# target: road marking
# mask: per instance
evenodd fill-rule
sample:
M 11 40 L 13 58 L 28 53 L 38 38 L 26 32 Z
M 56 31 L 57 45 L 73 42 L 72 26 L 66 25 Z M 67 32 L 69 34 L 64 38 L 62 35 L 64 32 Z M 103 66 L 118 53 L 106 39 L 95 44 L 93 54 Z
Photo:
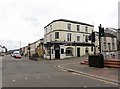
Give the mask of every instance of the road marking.
M 41 77 L 36 77 L 38 79 Z
M 14 82 L 15 82 L 15 80 L 11 80 Z
M 70 73 L 73 74 L 78 75 L 92 79 L 100 81 L 108 84 L 108 83 L 111 84 L 118 86 L 118 84 L 108 81 L 96 78 L 84 75 L 76 73 Z
M 27 80 L 29 78 L 24 78 Z
M 97 87 L 100 87 L 100 84 L 96 84 Z
M 101 79 L 96 78 L 91 76 L 88 76 L 83 74 L 72 72 L 69 74 L 73 74 L 78 75 L 92 79 L 100 81 L 106 83 L 106 81 L 108 85 L 108 83 L 111 84 L 118 86 L 118 84 L 113 82 Z M 68 70 L 68 68 L 61 67 L 61 65 L 65 65 L 66 64 L 62 64 L 57 66 L 60 70 Z M 66 63 L 69 64 L 71 63 Z
M 85 88 L 87 88 L 86 84 L 84 87 Z

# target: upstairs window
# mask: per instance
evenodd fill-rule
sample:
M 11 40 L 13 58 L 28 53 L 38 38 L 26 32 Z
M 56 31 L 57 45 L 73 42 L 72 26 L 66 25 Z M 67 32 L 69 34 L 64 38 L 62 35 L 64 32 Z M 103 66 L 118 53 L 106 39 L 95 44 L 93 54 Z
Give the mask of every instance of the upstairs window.
M 88 32 L 88 26 L 85 26 L 85 32 Z
M 106 43 L 104 41 L 104 50 L 106 50 Z
M 80 42 L 80 36 L 77 36 L 77 42 Z
M 50 41 L 52 41 L 52 34 L 50 34 Z
M 67 41 L 71 41 L 71 33 L 68 33 L 67 36 Z
M 55 39 L 59 39 L 59 32 L 55 32 Z
M 80 25 L 77 25 L 77 31 L 80 31 Z
M 67 24 L 67 27 L 70 32 L 71 30 L 71 24 Z
M 52 31 L 52 25 L 50 25 L 50 31 Z
M 47 26 L 45 29 L 45 33 L 47 33 Z
M 91 47 L 91 51 L 93 52 L 93 47 Z
M 88 42 L 88 36 L 86 34 L 85 39 L 85 41 Z

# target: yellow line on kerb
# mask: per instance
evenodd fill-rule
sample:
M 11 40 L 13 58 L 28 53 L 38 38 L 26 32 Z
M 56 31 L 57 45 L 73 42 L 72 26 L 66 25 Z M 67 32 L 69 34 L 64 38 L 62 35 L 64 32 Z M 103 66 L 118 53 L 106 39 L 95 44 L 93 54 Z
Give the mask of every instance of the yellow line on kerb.
M 111 84 L 118 86 L 118 84 L 105 80 L 100 79 L 92 77 L 86 75 L 75 73 L 70 73 L 73 74 L 78 75 L 92 79 L 100 81 L 105 83 L 108 84 L 108 83 Z

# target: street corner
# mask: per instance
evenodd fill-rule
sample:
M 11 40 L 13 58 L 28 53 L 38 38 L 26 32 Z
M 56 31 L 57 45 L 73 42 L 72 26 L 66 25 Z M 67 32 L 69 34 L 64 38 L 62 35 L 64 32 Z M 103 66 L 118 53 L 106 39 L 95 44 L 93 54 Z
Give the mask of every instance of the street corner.
M 100 68 L 90 67 L 87 65 L 82 65 L 81 63 L 75 62 L 77 63 L 69 63 L 58 65 L 57 67 L 64 71 L 75 73 L 80 74 L 82 76 L 89 77 L 90 78 L 97 79 L 101 81 L 104 81 L 112 83 L 118 85 L 119 81 L 118 83 L 118 71 L 116 69 L 112 68 L 113 69 L 109 68 Z

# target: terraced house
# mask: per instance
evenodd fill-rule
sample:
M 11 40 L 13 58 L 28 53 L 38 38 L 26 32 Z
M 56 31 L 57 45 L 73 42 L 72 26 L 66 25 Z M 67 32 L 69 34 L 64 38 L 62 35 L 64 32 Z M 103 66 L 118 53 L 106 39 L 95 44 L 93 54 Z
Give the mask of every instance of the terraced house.
M 36 55 L 40 57 L 43 57 L 43 39 L 43 38 L 36 41 L 33 43 L 28 44 L 28 56 L 31 56 Z
M 44 58 L 51 59 L 61 59 L 73 57 L 79 57 L 85 55 L 92 54 L 94 53 L 93 42 L 92 44 L 90 40 L 88 40 L 89 36 L 92 32 L 93 30 L 94 32 L 94 25 L 92 25 L 85 23 L 74 21 L 63 19 L 58 19 L 60 20 L 55 20 L 50 23 L 46 26 L 44 28 L 44 47 L 45 45 L 44 49 L 45 51 Z

